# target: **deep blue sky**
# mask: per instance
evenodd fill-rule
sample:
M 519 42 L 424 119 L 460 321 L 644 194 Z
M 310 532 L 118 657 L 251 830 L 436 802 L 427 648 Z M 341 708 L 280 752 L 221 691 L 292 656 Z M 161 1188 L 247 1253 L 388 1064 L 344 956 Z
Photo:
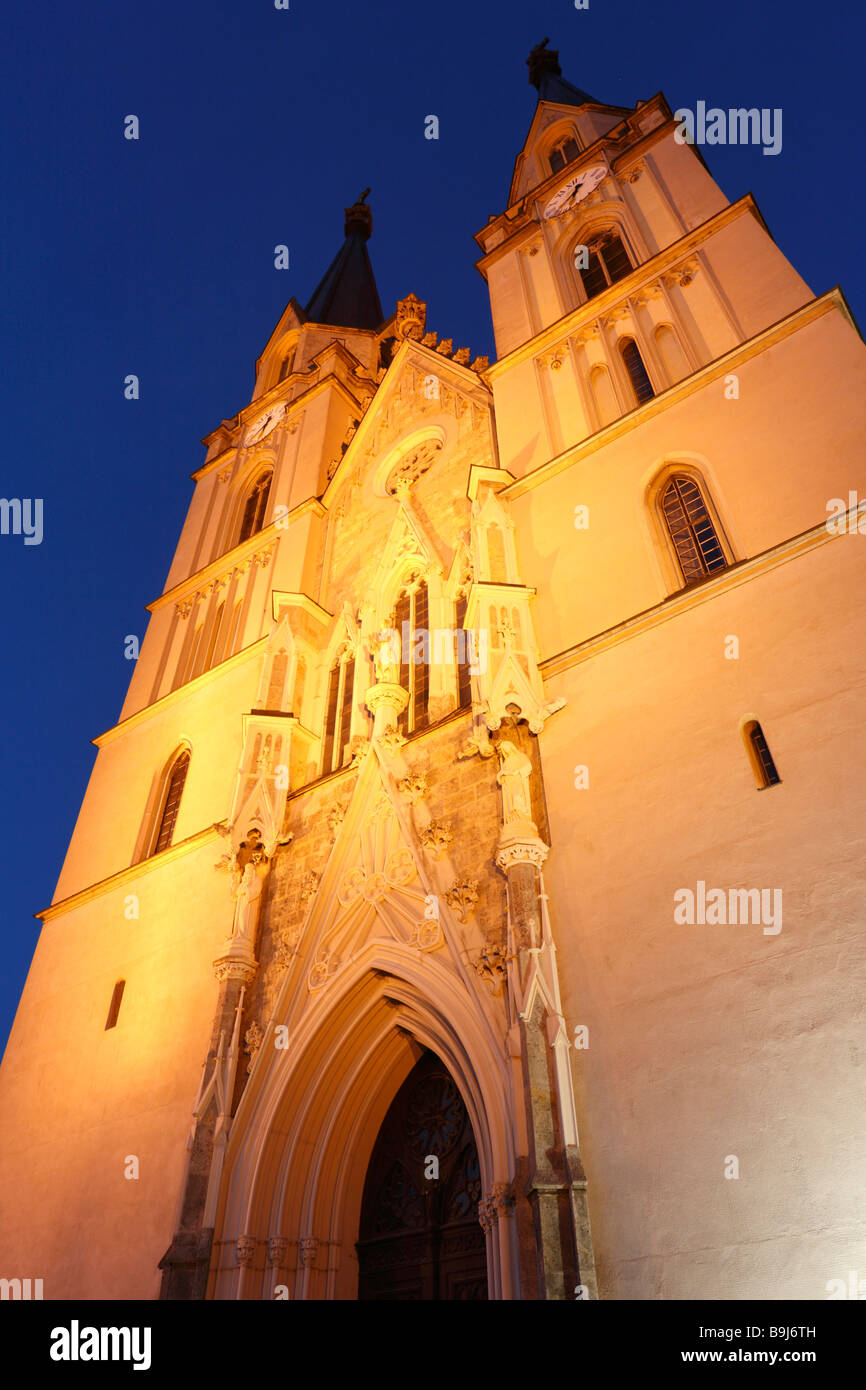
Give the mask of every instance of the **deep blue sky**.
M 817 294 L 840 282 L 860 323 L 866 320 L 860 111 L 865 27 L 861 8 L 837 0 L 795 8 L 781 0 L 686 6 L 667 0 L 593 0 L 584 12 L 566 0 L 553 3 L 293 0 L 287 13 L 268 0 L 141 0 L 138 4 L 41 0 L 6 17 L 0 87 L 5 223 L 2 238 L 6 331 L 2 349 L 4 460 L 0 495 L 45 499 L 44 540 L 38 547 L 1 535 L 4 789 L 0 810 L 5 857 L 0 1036 L 5 1042 L 38 932 L 32 914 L 49 903 L 95 755 L 89 739 L 115 723 L 132 669 L 122 655 L 125 634 L 144 635 L 145 605 L 161 591 L 191 492 L 190 474 L 203 460 L 200 437 L 249 401 L 255 361 L 290 295 L 305 302 L 342 240 L 342 209 L 370 184 L 375 232 L 369 246 L 386 315 L 411 290 L 428 301 L 428 326 L 477 352 L 493 354 L 489 309 L 472 236 L 501 207 L 536 102 L 524 62 L 530 47 L 549 34 L 568 79 L 600 99 L 628 107 L 662 89 L 673 108 L 697 104 L 783 108 L 783 150 L 770 158 L 755 147 L 704 150 L 712 172 L 731 200 L 751 189 L 777 242 Z M 142 378 L 141 400 L 123 401 L 123 378 L 132 371 Z M 289 245 L 291 269 L 274 270 L 273 246 Z M 123 117 L 140 117 L 140 141 L 123 139 Z M 427 114 L 440 116 L 440 141 L 423 139 Z

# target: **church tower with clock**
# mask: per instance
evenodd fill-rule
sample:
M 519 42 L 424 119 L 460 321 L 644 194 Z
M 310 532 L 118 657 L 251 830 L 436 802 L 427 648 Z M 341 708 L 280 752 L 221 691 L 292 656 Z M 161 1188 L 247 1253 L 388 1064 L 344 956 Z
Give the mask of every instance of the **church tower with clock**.
M 750 193 L 728 200 L 660 94 L 625 109 L 571 86 L 545 40 L 528 58 L 538 102 L 503 205 L 476 235 L 493 317 L 495 362 L 437 336 L 416 293 L 382 308 L 371 264 L 369 189 L 345 212 L 344 243 L 306 304 L 290 301 L 257 362 L 252 399 L 209 434 L 186 520 L 117 724 L 105 732 L 0 1072 L 0 1276 L 40 1275 L 46 1299 L 817 1299 L 865 1255 L 857 1091 L 864 963 L 863 783 L 856 763 L 866 663 L 858 602 L 866 567 L 856 505 L 828 527 L 834 501 L 861 489 L 866 355 L 841 291 L 811 292 L 773 240 Z

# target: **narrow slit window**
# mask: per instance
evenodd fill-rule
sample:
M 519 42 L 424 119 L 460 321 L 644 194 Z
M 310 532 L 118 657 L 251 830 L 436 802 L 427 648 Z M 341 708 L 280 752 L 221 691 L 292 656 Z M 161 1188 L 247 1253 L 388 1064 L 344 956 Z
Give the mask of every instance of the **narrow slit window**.
M 459 647 L 458 650 L 458 708 L 465 708 L 471 706 L 471 684 L 469 638 L 469 633 L 465 633 L 462 639 L 463 645 L 463 659 L 459 661 Z M 467 607 L 467 599 L 465 595 L 460 595 L 457 600 L 456 607 L 456 620 L 458 632 L 464 629 Z M 458 634 L 458 642 L 461 640 Z
M 125 980 L 118 980 L 114 987 L 107 1019 L 105 1026 L 106 1031 L 116 1026 L 120 1009 L 122 999 L 125 986 Z
M 763 789 L 782 782 L 761 726 L 757 721 L 752 721 L 743 729 L 759 789 Z
M 330 670 L 324 738 L 323 759 L 323 775 L 340 768 L 343 764 L 346 748 L 351 738 L 351 721 L 353 706 L 354 674 L 354 653 L 348 652 L 335 663 Z
M 686 475 L 677 475 L 672 478 L 665 489 L 661 501 L 662 513 L 686 584 L 694 583 L 728 566 L 728 562 L 701 490 L 694 479 Z

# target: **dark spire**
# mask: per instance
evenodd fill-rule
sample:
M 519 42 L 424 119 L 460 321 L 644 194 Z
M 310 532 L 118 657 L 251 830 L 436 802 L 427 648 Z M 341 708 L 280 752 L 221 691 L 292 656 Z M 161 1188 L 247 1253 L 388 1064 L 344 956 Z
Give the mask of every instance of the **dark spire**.
M 546 38 L 531 50 L 527 63 L 529 70 L 529 81 L 538 91 L 539 100 L 571 105 L 580 106 L 590 103 L 599 104 L 593 97 L 564 80 L 558 60 L 558 51 L 546 49 L 550 38 Z
M 313 294 L 305 309 L 307 320 L 338 326 L 371 329 L 378 329 L 384 318 L 366 242 L 372 233 L 372 213 L 365 200 L 371 191 L 368 187 L 351 207 L 345 209 L 344 242 Z

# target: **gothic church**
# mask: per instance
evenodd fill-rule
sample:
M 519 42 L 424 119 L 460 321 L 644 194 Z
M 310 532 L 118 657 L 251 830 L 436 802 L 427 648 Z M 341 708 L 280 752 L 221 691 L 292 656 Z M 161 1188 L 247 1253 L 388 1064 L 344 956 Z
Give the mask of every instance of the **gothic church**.
M 368 251 L 373 219 L 366 194 L 345 211 L 345 241 L 305 307 L 291 299 L 258 360 L 252 400 L 211 432 L 165 589 L 157 598 L 119 721 L 95 740 L 99 752 L 0 1071 L 0 1275 L 43 1277 L 45 1299 L 814 1299 L 866 1257 L 862 1188 L 864 906 L 862 734 L 866 555 L 855 502 L 831 529 L 827 506 L 864 486 L 865 349 L 840 290 L 814 295 L 774 242 L 750 193 L 728 201 L 660 94 L 627 110 L 571 86 L 545 42 L 528 59 L 538 102 L 502 208 L 476 235 L 492 312 L 497 358 L 492 363 L 429 328 L 422 290 L 383 308 Z

